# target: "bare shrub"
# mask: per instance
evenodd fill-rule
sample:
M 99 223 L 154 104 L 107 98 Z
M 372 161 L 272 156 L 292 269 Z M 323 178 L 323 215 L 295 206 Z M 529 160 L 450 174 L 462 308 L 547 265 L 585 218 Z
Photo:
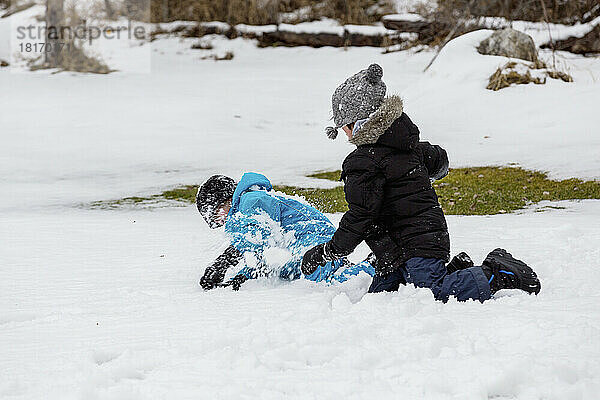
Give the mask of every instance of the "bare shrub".
M 213 49 L 213 45 L 209 42 L 198 42 L 200 43 L 193 44 L 191 47 L 191 49 L 196 50 L 211 50 Z
M 152 0 L 150 11 L 152 22 L 162 22 L 178 20 L 213 21 L 221 21 L 233 24 L 244 23 L 258 25 L 277 23 L 278 9 L 278 1 L 274 0 L 223 0 L 219 1 L 209 0 Z
M 379 1 L 375 0 L 326 0 L 321 10 L 321 16 L 332 18 L 337 20 L 343 24 L 369 24 L 380 20 L 383 15 L 393 13 L 395 10 L 394 4 L 388 0 Z
M 224 54 L 225 55 L 220 56 L 216 54 L 212 54 L 207 56 L 202 57 L 201 60 L 205 60 L 224 61 L 228 61 L 233 59 L 234 57 L 234 53 L 230 51 L 229 51 Z
M 546 64 L 542 60 L 538 60 L 532 63 L 518 62 L 511 61 L 500 67 L 490 76 L 486 89 L 496 91 L 513 85 L 534 83 L 535 84 L 546 84 L 546 78 L 559 79 L 565 82 L 573 82 L 573 78 L 566 71 L 562 71 L 555 68 L 548 68 Z
M 83 50 L 83 43 L 78 43 L 72 42 L 69 50 L 64 52 L 62 58 L 61 69 L 65 71 L 70 71 L 86 73 L 107 74 L 113 71 L 101 60 L 99 56 L 92 55 Z
M 598 0 L 490 0 L 480 0 L 475 2 L 470 11 L 476 16 L 492 16 L 503 17 L 509 20 L 524 20 L 537 22 L 544 20 L 544 5 L 546 7 L 549 22 L 562 23 L 573 23 L 581 21 L 586 18 L 588 13 L 593 12 L 597 8 Z M 470 0 L 438 0 L 438 11 L 443 13 L 449 10 L 459 10 L 464 9 Z
M 124 12 L 127 17 L 133 20 L 148 22 L 151 20 L 152 15 L 151 10 L 151 0 L 130 0 L 126 0 L 124 7 Z M 158 0 L 152 0 L 154 3 Z
M 81 41 L 71 40 L 67 40 L 61 52 L 60 63 L 57 65 L 52 65 L 46 62 L 40 62 L 40 57 L 28 61 L 30 70 L 34 71 L 39 70 L 56 68 L 60 71 L 68 71 L 85 73 L 106 74 L 114 71 L 103 62 L 99 56 L 92 55 L 85 51 Z
M 472 14 L 471 7 L 478 1 L 470 0 L 466 0 L 460 8 L 445 7 L 441 6 L 433 9 L 422 6 L 418 8 L 420 14 L 424 16 L 427 20 L 433 22 L 425 29 L 419 33 L 419 37 L 416 43 L 431 46 L 437 46 L 439 50 L 444 47 L 447 42 L 455 38 L 464 34 L 481 28 L 481 22 Z
M 97 56 L 89 54 L 84 49 L 84 38 L 76 38 L 69 34 L 56 39 L 53 43 L 47 41 L 46 45 L 52 47 L 52 56 L 48 56 L 49 52 L 46 52 L 46 58 L 42 61 L 40 57 L 27 61 L 31 70 L 50 69 L 55 68 L 61 71 L 69 71 L 89 73 L 106 74 L 113 71 Z M 62 10 L 62 0 L 58 0 L 60 7 L 59 12 L 54 12 L 57 16 L 53 21 L 51 26 L 58 27 L 62 33 L 64 27 L 70 27 L 72 32 L 76 26 L 78 26 L 84 23 L 77 11 L 75 3 L 70 3 L 66 10 Z
M 513 84 L 526 84 L 530 83 L 543 84 L 547 81 L 539 77 L 533 77 L 528 69 L 525 73 L 523 73 L 513 69 L 516 63 L 507 63 L 506 65 L 497 69 L 489 79 L 489 82 L 487 88 L 488 90 L 497 91 L 503 88 L 509 87 Z
M 150 14 L 152 22 L 165 22 L 179 20 L 191 20 L 204 22 L 211 21 L 222 21 L 233 25 L 241 23 L 256 25 L 275 24 L 280 23 L 282 14 L 288 14 L 303 10 L 303 15 L 296 18 L 286 15 L 285 22 L 299 22 L 327 17 L 335 19 L 344 24 L 363 24 L 379 21 L 382 15 L 394 13 L 394 6 L 391 0 L 229 0 L 151 0 Z

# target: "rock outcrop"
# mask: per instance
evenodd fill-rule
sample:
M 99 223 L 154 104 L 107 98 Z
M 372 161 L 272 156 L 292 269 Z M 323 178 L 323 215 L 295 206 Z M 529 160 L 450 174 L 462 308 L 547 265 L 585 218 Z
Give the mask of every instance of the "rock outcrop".
M 496 31 L 489 37 L 481 42 L 477 49 L 480 54 L 502 56 L 521 59 L 533 62 L 537 61 L 537 50 L 533 40 L 530 36 L 522 32 L 509 28 Z

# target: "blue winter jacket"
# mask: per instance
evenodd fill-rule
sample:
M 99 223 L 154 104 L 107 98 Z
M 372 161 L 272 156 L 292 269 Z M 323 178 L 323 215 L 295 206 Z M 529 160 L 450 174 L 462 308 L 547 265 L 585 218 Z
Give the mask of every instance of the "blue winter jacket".
M 326 216 L 314 208 L 295 199 L 275 193 L 269 180 L 262 174 L 249 172 L 244 174 L 233 193 L 232 204 L 225 226 L 225 231 L 230 237 L 232 245 L 244 254 L 250 253 L 250 257 L 246 257 L 247 266 L 238 273 L 250 278 L 277 273 L 284 279 L 298 279 L 301 275 L 300 267 L 303 253 L 312 246 L 329 241 L 335 232 L 335 228 Z M 349 276 L 358 274 L 361 270 L 374 276 L 374 268 L 369 263 L 361 263 L 349 268 L 339 268 L 343 265 L 348 266 L 347 260 L 342 259 L 326 265 L 305 278 L 316 281 L 346 281 Z

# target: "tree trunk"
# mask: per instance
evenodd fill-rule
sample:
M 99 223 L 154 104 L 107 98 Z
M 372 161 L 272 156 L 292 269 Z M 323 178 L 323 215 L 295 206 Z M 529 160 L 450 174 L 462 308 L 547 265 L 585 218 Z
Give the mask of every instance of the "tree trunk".
M 116 19 L 115 18 L 115 13 L 113 8 L 110 2 L 110 0 L 105 0 L 105 8 L 107 19 L 112 20 Z
M 162 20 L 164 22 L 169 22 L 170 14 L 169 5 L 169 1 L 167 0 L 163 0 L 162 5 L 162 15 L 163 13 Z
M 64 38 L 61 38 L 61 28 L 64 16 L 64 0 L 47 0 L 46 19 L 46 36 L 45 41 L 46 45 L 45 60 L 47 65 L 52 68 L 61 66 L 61 59 L 62 49 L 60 47 L 60 43 L 64 43 Z

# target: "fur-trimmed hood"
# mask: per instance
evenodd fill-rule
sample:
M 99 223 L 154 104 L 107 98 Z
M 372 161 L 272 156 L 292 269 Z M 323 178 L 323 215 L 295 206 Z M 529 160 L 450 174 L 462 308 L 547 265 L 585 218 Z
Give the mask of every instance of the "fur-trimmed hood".
M 354 135 L 348 142 L 358 146 L 377 143 L 402 150 L 410 150 L 418 143 L 419 137 L 419 130 L 403 111 L 403 101 L 398 95 L 394 95 L 386 97 L 380 107 L 375 111 L 358 131 Z
M 389 128 L 395 120 L 401 116 L 403 112 L 403 101 L 398 95 L 391 95 L 393 96 L 386 97 L 379 108 L 370 116 L 368 120 L 349 141 L 357 146 L 365 144 L 372 144 L 376 143 L 380 136 L 383 135 L 387 128 Z

